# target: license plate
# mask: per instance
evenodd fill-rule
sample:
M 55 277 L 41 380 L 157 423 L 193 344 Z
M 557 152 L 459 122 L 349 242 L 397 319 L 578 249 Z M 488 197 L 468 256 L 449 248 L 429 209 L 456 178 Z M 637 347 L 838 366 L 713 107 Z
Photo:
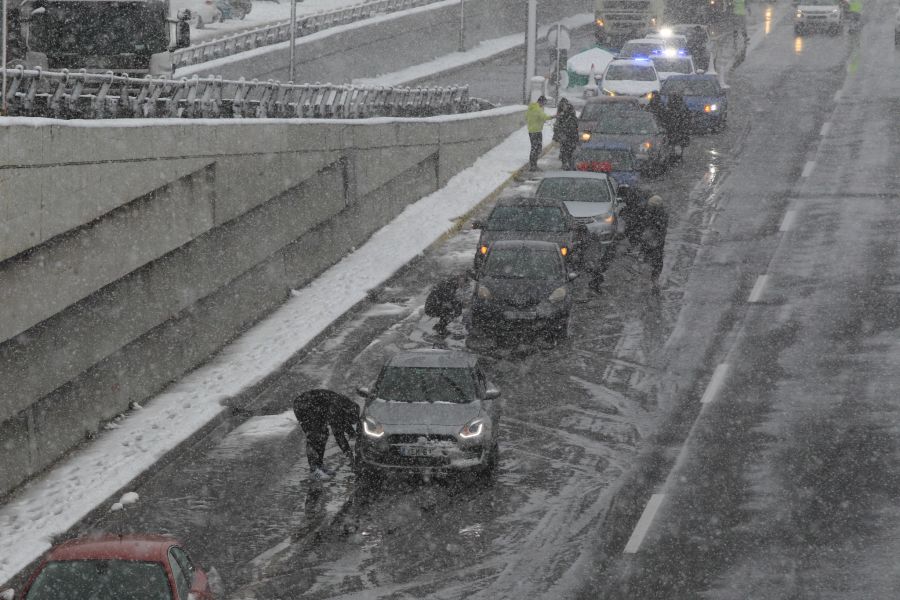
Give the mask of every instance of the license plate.
M 536 318 L 536 314 L 534 312 L 524 311 L 504 311 L 504 317 L 509 320 L 533 320 Z
M 399 446 L 398 448 L 400 456 L 407 457 L 428 457 L 432 456 L 433 449 L 428 447 L 412 446 Z

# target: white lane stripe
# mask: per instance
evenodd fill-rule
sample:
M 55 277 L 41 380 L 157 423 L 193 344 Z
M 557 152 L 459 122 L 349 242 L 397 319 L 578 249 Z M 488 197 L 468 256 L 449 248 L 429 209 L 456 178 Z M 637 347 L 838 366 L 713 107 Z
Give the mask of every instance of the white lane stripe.
M 711 402 L 717 397 L 728 374 L 730 366 L 728 363 L 721 363 L 716 368 L 704 393 L 701 399 L 701 404 L 707 404 Z
M 760 300 L 769 277 L 768 275 L 760 275 L 757 279 L 752 289 L 749 297 L 747 302 L 754 303 Z
M 788 210 L 785 215 L 779 229 L 782 233 L 790 230 L 793 226 L 797 214 L 797 210 Z
M 807 161 L 801 173 L 801 177 L 808 178 L 811 174 L 816 165 L 816 161 Z
M 832 122 L 825 122 L 822 127 L 820 132 L 820 136 L 824 137 L 827 136 L 830 131 L 832 126 Z
M 637 552 L 652 523 L 656 513 L 661 505 L 665 495 L 663 494 L 653 494 L 643 512 L 633 532 L 624 549 L 624 553 L 633 554 Z
M 834 95 L 834 101 L 836 102 L 840 101 L 840 100 L 842 96 L 842 90 L 838 90 Z

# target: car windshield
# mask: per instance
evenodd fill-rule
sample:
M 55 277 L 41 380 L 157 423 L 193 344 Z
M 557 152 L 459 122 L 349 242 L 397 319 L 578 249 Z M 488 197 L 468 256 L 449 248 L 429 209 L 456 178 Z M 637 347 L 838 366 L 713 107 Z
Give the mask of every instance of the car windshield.
M 602 114 L 612 112 L 630 112 L 641 111 L 645 110 L 636 103 L 628 102 L 593 102 L 586 105 L 582 111 L 580 118 L 581 120 L 594 121 L 599 119 Z
M 376 388 L 376 396 L 381 399 L 398 402 L 434 402 L 467 403 L 475 399 L 475 388 L 471 370 L 462 368 L 387 367 L 383 370 Z
M 689 59 L 683 58 L 654 58 L 653 61 L 658 72 L 664 72 L 686 74 L 692 73 L 691 63 Z
M 799 3 L 806 6 L 838 6 L 838 2 L 835 0 L 803 0 Z
M 497 206 L 490 215 L 484 229 L 494 231 L 528 231 L 561 232 L 567 230 L 567 224 L 562 208 L 554 206 Z
M 648 65 L 641 65 L 630 64 L 626 65 L 610 65 L 607 70 L 605 77 L 606 80 L 619 81 L 653 81 L 657 80 L 657 76 L 653 67 Z
M 604 163 L 609 163 L 612 171 L 632 171 L 636 169 L 633 153 L 629 150 L 590 148 L 580 148 L 576 154 L 575 158 L 577 162 Z
M 660 94 L 665 95 L 673 93 L 678 93 L 684 96 L 717 96 L 719 93 L 719 87 L 713 80 L 709 79 L 671 79 L 664 82 Z
M 504 249 L 497 249 L 490 253 L 483 269 L 484 275 L 495 278 L 504 279 L 554 280 L 562 278 L 562 266 L 558 253 L 544 250 Z
M 648 56 L 654 53 L 660 52 L 663 45 L 662 43 L 627 43 L 622 47 L 621 56 Z
M 536 193 L 538 197 L 555 199 L 565 201 L 588 202 L 610 202 L 610 196 L 609 187 L 606 181 L 586 178 L 550 178 L 542 180 Z
M 629 135 L 640 134 L 649 135 L 658 133 L 659 129 L 655 119 L 652 114 L 644 111 L 625 114 L 604 114 L 597 122 L 593 129 L 595 133 L 614 135 Z
M 26 600 L 62 600 L 81 599 L 102 600 L 170 600 L 172 596 L 167 575 L 161 563 L 118 560 L 72 560 L 50 562 L 39 573 L 28 592 Z

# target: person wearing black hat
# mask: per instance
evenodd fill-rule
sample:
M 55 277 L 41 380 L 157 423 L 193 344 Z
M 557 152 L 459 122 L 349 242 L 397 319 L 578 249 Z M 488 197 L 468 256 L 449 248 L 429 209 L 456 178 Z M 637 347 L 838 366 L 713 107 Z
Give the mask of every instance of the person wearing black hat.
M 359 406 L 347 397 L 327 389 L 313 389 L 300 394 L 293 402 L 293 411 L 306 437 L 306 448 L 311 478 L 317 481 L 325 481 L 334 477 L 334 471 L 324 466 L 324 456 L 329 434 L 329 427 L 338 445 L 352 463 L 353 453 L 347 435 L 356 440 L 359 432 Z

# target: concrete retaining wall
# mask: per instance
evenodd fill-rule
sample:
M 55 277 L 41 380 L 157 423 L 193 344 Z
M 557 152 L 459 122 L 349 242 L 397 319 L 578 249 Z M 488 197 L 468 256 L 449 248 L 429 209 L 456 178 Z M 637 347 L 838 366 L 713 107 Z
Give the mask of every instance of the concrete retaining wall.
M 366 21 L 317 33 L 296 42 L 296 81 L 307 82 L 349 83 L 355 78 L 372 77 L 427 62 L 458 50 L 459 1 L 450 2 L 387 17 L 374 22 Z M 287 81 L 289 77 L 289 48 L 287 42 L 270 49 L 260 49 L 204 64 L 179 69 L 176 75 L 221 75 L 227 80 L 241 77 Z M 469 49 L 481 41 L 525 31 L 526 5 L 525 0 L 465 0 L 466 30 L 466 44 Z M 594 12 L 593 0 L 540 0 L 537 21 L 545 25 L 573 15 Z
M 47 466 L 109 418 L 154 393 L 207 358 L 238 333 L 281 303 L 289 293 L 335 262 L 414 201 L 436 189 L 524 123 L 521 108 L 506 108 L 475 114 L 426 119 L 353 121 L 252 121 L 69 122 L 10 119 L 0 122 L 0 385 L 0 495 Z

